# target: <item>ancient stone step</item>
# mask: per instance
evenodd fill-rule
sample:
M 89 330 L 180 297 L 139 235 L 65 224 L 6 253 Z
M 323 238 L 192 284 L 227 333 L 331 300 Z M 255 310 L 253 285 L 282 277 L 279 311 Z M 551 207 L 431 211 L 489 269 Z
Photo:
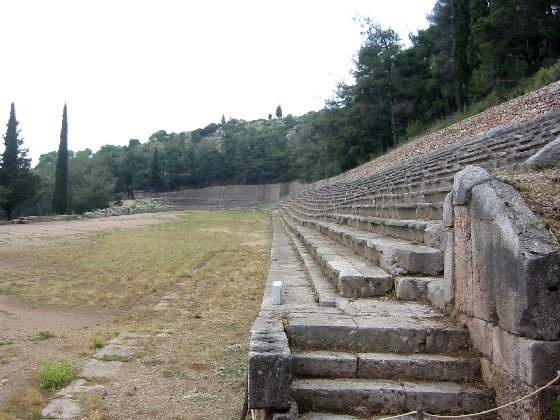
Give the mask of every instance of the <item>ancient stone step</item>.
M 388 414 L 396 414 L 421 409 L 430 413 L 446 413 L 453 414 L 472 413 L 488 408 L 492 403 L 492 394 L 485 390 L 472 386 L 462 385 L 452 382 L 420 382 L 356 379 L 297 379 L 292 382 L 292 394 L 298 405 L 300 412 L 313 411 L 323 411 L 361 416 Z
M 290 238 L 297 252 L 303 263 L 303 267 L 310 279 L 314 290 L 317 301 L 320 307 L 336 307 L 336 302 L 337 290 L 328 278 L 319 264 L 316 262 L 303 245 L 290 230 L 287 226 L 283 225 L 286 233 Z
M 355 353 L 320 351 L 292 352 L 292 370 L 295 376 L 302 378 L 352 378 L 375 379 L 408 380 L 472 382 L 477 378 L 480 372 L 478 358 L 466 358 L 437 354 L 405 354 L 383 353 Z
M 357 256 L 343 247 L 325 238 L 317 232 L 307 231 L 303 233 L 296 228 L 295 231 L 297 236 L 305 245 L 308 251 L 313 255 L 315 259 L 323 268 L 333 281 L 341 295 L 345 297 L 359 297 L 384 295 L 393 289 L 393 279 L 391 275 L 380 268 L 373 265 L 364 259 Z
M 395 219 L 391 219 L 380 217 L 371 217 L 358 215 L 338 214 L 324 215 L 321 220 L 328 222 L 335 223 L 352 227 L 372 233 L 378 233 L 384 235 L 430 245 L 436 241 L 441 242 L 440 237 L 434 238 L 435 235 L 441 236 L 441 222 L 413 219 L 407 220 Z
M 401 219 L 442 220 L 443 214 L 443 203 L 415 203 L 393 204 L 378 204 L 341 206 L 337 209 L 337 213 L 344 214 L 350 214 L 363 216 L 380 218 Z
M 319 308 L 305 312 L 291 313 L 285 320 L 285 329 L 291 348 L 302 351 L 313 350 L 341 351 L 355 353 L 365 352 L 384 353 L 445 353 L 465 349 L 468 344 L 468 333 L 465 328 L 452 325 L 440 312 L 425 304 L 378 299 L 369 299 L 347 300 L 341 299 L 338 303 L 338 311 L 328 310 L 333 308 Z
M 414 244 L 406 240 L 387 237 L 379 234 L 369 233 L 355 228 L 312 221 L 308 221 L 305 226 L 298 226 L 295 220 L 285 213 L 283 213 L 284 220 L 297 235 L 305 242 L 314 238 L 319 238 L 316 232 L 318 231 L 330 239 L 335 241 L 393 275 L 403 276 L 410 275 L 437 276 L 443 272 L 443 252 L 438 249 L 426 246 Z

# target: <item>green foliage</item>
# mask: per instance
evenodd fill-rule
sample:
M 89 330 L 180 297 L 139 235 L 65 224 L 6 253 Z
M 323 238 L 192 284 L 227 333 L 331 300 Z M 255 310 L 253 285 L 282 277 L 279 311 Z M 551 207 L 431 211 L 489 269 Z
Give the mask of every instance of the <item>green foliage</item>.
M 40 331 L 38 334 L 38 338 L 43 341 L 44 340 L 50 339 L 55 337 L 55 334 L 47 330 L 43 331 Z
M 27 149 L 23 149 L 23 140 L 19 138 L 18 123 L 16 119 L 15 106 L 12 102 L 6 134 L 4 136 L 4 151 L 2 155 L 0 170 L 0 206 L 6 213 L 8 219 L 12 220 L 16 207 L 35 196 L 41 180 L 31 171 L 30 159 L 27 158 Z
M 92 336 L 91 339 L 91 347 L 95 349 L 99 349 L 104 347 L 105 345 L 105 341 L 104 343 L 103 339 L 98 336 Z
M 280 105 L 278 105 L 276 109 L 275 114 L 277 118 L 281 118 L 283 114 L 282 113 L 282 109 Z
M 76 365 L 72 362 L 63 360 L 59 362 L 45 362 L 41 364 L 37 372 L 40 386 L 43 389 L 55 389 L 67 385 L 76 377 L 77 369 Z
M 52 200 L 52 209 L 54 214 L 67 214 L 69 209 L 68 169 L 68 137 L 67 108 L 66 103 L 63 109 L 62 124 L 59 147 L 57 157 L 57 162 L 56 166 L 54 190 Z

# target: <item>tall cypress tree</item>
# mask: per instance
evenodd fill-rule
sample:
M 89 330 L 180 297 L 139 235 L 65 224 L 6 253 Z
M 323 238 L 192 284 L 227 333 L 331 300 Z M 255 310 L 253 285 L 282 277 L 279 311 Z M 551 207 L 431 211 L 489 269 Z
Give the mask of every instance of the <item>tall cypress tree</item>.
M 457 108 L 467 110 L 468 104 L 469 84 L 472 72 L 468 59 L 468 54 L 470 31 L 470 19 L 469 0 L 453 0 L 453 48 L 454 70 L 457 93 Z
M 58 214 L 67 214 L 69 209 L 68 173 L 68 134 L 67 111 L 67 106 L 65 103 L 63 110 L 62 123 L 55 175 L 55 182 L 52 203 L 53 213 Z
M 9 220 L 13 219 L 13 214 L 17 205 L 36 195 L 40 180 L 31 170 L 31 161 L 27 156 L 28 150 L 21 148 L 23 145 L 23 140 L 19 138 L 18 123 L 16 119 L 15 107 L 14 103 L 11 104 L 10 117 L 7 126 L 7 130 L 4 136 L 4 143 L 5 147 L 0 168 L 0 206 L 6 213 Z

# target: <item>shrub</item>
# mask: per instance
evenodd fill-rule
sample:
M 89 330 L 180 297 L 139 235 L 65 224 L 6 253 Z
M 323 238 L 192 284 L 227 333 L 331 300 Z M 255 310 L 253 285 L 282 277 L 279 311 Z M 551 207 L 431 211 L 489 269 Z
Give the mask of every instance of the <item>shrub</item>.
M 43 389 L 52 389 L 64 386 L 71 382 L 76 377 L 77 367 L 73 362 L 67 361 L 62 361 L 58 362 L 45 362 L 41 364 L 38 370 L 38 376 L 40 387 Z

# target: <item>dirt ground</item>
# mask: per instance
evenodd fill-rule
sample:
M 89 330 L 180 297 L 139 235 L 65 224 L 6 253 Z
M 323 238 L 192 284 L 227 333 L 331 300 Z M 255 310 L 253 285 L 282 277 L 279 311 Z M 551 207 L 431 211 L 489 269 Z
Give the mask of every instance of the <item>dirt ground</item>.
M 16 296 L 0 295 L 0 404 L 4 403 L 10 396 L 28 387 L 33 379 L 34 372 L 41 361 L 67 358 L 74 360 L 88 351 L 91 336 L 96 334 L 96 329 L 102 327 L 104 330 L 114 322 L 117 314 L 106 310 L 71 308 L 26 303 Z M 2 254 L 8 250 L 12 252 L 16 249 L 24 250 L 38 246 L 48 246 L 50 240 L 64 238 L 77 239 L 92 232 L 148 226 L 179 218 L 181 214 L 168 212 L 60 222 L 56 221 L 38 223 L 0 226 L 0 268 L 2 264 Z

